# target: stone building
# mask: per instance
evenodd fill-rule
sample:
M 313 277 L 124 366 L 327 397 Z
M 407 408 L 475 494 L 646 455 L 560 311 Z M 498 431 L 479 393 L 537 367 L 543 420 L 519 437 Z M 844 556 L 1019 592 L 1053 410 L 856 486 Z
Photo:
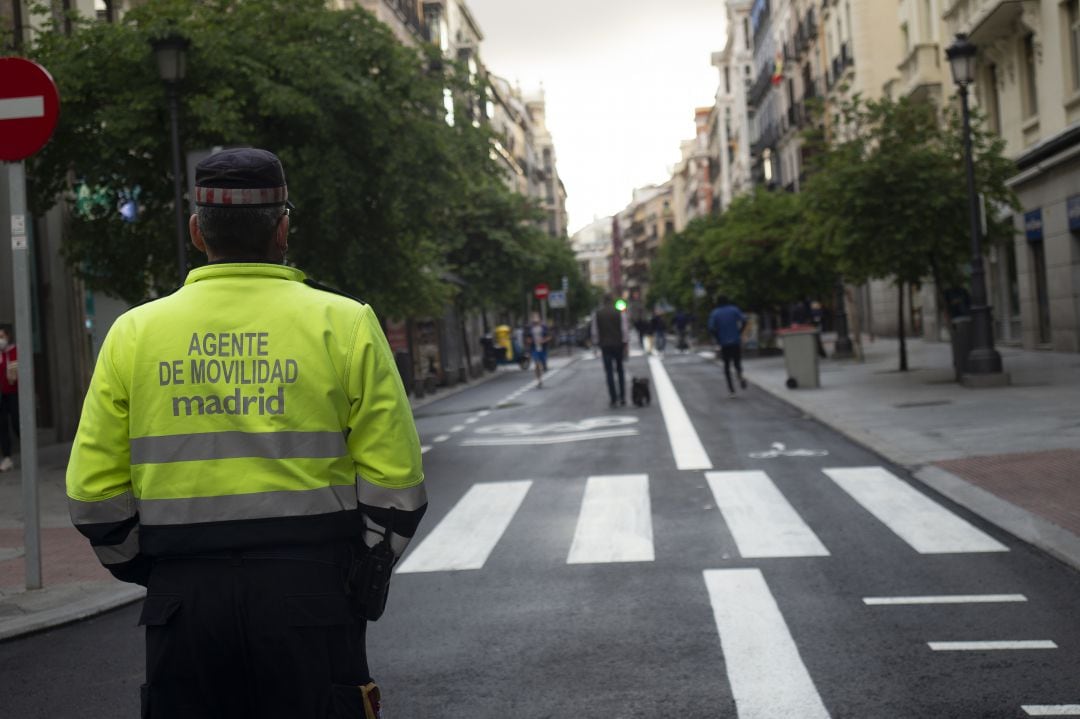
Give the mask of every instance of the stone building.
M 1024 0 L 1018 3 L 1001 0 L 939 0 L 947 32 L 946 45 L 956 33 L 966 33 L 978 50 L 978 75 L 973 98 L 985 114 L 992 129 L 1004 138 L 1007 155 L 1017 163 L 1017 173 L 1009 182 L 1019 198 L 1023 209 L 1014 215 L 1015 241 L 1006 247 L 988 249 L 987 270 L 998 339 L 1030 348 L 1080 352 L 1080 2 L 1076 0 Z

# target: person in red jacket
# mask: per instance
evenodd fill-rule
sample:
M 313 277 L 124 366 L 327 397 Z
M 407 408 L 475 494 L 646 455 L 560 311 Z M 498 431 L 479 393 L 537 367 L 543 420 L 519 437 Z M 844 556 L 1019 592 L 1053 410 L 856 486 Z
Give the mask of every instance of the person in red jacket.
M 10 326 L 4 324 L 0 329 L 0 456 L 0 472 L 11 470 L 14 466 L 12 458 L 12 438 L 19 435 L 18 385 L 16 372 L 17 362 L 17 352 Z

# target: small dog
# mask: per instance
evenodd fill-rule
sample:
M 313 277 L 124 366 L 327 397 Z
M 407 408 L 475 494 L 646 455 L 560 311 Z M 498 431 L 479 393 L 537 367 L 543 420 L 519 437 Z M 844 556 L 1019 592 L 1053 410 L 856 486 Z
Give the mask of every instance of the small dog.
M 635 406 L 640 407 L 651 404 L 651 395 L 649 382 L 648 378 L 640 377 L 632 377 L 632 401 Z

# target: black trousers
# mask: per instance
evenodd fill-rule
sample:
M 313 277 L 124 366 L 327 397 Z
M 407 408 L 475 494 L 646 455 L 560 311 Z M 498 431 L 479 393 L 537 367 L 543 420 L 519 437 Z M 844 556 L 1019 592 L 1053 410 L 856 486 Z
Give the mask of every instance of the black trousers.
M 611 403 L 618 401 L 625 402 L 625 377 L 623 363 L 623 348 L 609 348 L 605 347 L 601 349 L 603 364 Z M 618 375 L 618 394 L 616 397 L 616 388 L 614 377 L 616 370 Z
M 735 390 L 730 370 L 733 363 L 738 376 L 742 379 L 741 354 L 741 345 L 737 344 L 731 345 L 721 345 L 721 355 L 723 362 L 725 376 L 729 390 L 732 394 Z
M 154 719 L 316 719 L 365 716 L 359 687 L 370 680 L 365 653 L 365 623 L 351 614 L 344 591 L 344 569 L 329 556 L 327 562 L 246 555 L 218 558 L 166 559 L 154 564 L 140 621 L 146 628 L 146 683 L 142 688 L 142 717 Z
M 0 458 L 12 456 L 12 435 L 19 437 L 19 414 L 18 393 L 0 394 Z

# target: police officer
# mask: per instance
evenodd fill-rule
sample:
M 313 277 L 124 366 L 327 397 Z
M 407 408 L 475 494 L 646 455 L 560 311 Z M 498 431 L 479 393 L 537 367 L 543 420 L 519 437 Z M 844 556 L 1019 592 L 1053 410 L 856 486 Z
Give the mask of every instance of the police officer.
M 67 490 L 73 523 L 87 537 L 102 563 L 119 579 L 149 587 L 139 623 L 146 626 L 146 684 L 141 688 L 144 718 L 371 717 L 375 697 L 364 650 L 365 618 L 382 610 L 358 605 L 352 571 L 376 548 L 400 557 L 426 508 L 420 448 L 410 408 L 385 337 L 370 306 L 306 281 L 303 273 L 283 264 L 289 233 L 288 193 L 279 158 L 264 150 L 240 149 L 215 153 L 196 168 L 196 211 L 189 224 L 193 244 L 208 256 L 209 265 L 193 270 L 179 291 L 128 311 L 116 321 L 103 345 L 84 406 L 67 473 Z

